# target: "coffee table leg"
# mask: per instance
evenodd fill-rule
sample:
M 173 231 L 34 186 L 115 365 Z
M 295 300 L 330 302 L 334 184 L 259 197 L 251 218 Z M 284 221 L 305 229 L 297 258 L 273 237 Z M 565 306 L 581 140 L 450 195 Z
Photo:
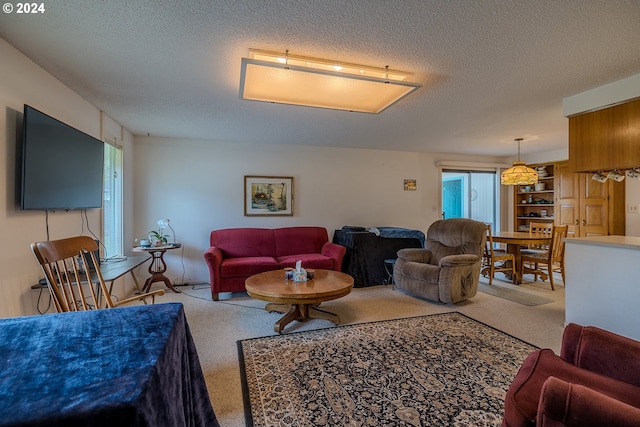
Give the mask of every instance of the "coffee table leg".
M 265 311 L 270 312 L 286 313 L 290 310 L 291 304 L 276 303 L 267 303 L 265 306 Z
M 340 319 L 339 315 L 317 308 L 317 306 L 309 306 L 308 317 L 311 318 L 316 318 L 321 319 L 328 320 L 335 324 L 340 324 Z
M 288 324 L 295 320 L 304 320 L 302 314 L 300 310 L 300 306 L 296 304 L 292 304 L 288 312 L 280 319 L 274 324 L 274 332 L 281 333 L 287 324 Z
M 295 304 L 267 303 L 264 309 L 269 312 L 274 312 L 285 313 L 285 315 L 276 322 L 274 326 L 274 331 L 281 334 L 286 325 L 295 320 L 303 322 L 310 318 L 329 320 L 335 324 L 340 324 L 340 319 L 338 315 L 318 308 L 318 304 Z

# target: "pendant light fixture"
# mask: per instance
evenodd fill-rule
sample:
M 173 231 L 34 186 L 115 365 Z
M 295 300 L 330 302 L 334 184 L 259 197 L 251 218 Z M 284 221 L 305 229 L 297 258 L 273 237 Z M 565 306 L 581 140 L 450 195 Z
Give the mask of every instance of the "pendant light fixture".
M 518 145 L 518 160 L 514 162 L 512 167 L 502 172 L 501 177 L 501 184 L 506 185 L 530 185 L 538 182 L 538 174 L 534 169 L 527 167 L 525 162 L 520 161 L 520 143 L 524 138 L 516 138 L 515 140 Z

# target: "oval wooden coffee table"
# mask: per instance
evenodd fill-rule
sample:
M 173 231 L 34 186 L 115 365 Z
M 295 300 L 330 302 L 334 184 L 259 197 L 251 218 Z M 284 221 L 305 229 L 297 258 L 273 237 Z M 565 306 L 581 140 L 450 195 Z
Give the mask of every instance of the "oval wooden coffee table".
M 286 325 L 295 320 L 303 322 L 310 318 L 318 318 L 328 320 L 338 325 L 340 321 L 339 315 L 317 308 L 322 302 L 340 298 L 349 294 L 353 286 L 353 278 L 345 273 L 329 270 L 316 270 L 314 279 L 303 282 L 295 282 L 291 280 L 286 280 L 284 270 L 274 270 L 249 277 L 245 282 L 247 293 L 252 297 L 269 302 L 264 308 L 269 312 L 287 313 L 274 324 L 274 332 L 281 333 Z

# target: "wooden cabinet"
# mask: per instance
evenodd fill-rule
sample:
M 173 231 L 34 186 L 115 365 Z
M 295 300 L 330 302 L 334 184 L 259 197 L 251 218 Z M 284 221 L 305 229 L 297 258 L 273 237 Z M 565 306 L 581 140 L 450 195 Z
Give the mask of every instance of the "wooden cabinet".
M 625 231 L 625 192 L 624 181 L 620 183 L 612 180 L 602 183 L 591 179 L 592 173 L 571 173 L 568 161 L 555 164 L 555 225 L 569 225 L 569 235 L 578 236 L 602 236 L 611 234 L 624 235 Z
M 640 99 L 636 99 L 624 103 L 599 110 L 569 117 L 569 169 L 574 172 L 590 172 L 632 169 L 640 166 L 640 140 L 638 136 L 640 129 Z
M 541 185 L 536 186 L 532 185 L 521 185 L 515 186 L 514 190 L 515 210 L 514 208 L 515 218 L 514 222 L 516 231 L 529 231 L 529 222 L 548 222 L 553 223 L 555 219 L 555 168 L 554 164 L 537 164 L 528 166 L 538 170 L 539 176 L 539 184 L 544 184 L 544 190 Z

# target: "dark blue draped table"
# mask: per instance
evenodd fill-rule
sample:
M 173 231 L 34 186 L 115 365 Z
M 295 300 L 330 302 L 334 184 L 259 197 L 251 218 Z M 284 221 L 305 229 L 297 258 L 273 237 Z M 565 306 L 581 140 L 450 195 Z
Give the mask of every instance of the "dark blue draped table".
M 182 304 L 170 303 L 91 311 L 0 319 L 0 353 L 3 363 L 0 373 L 0 426 L 195 426 L 218 426 Z

